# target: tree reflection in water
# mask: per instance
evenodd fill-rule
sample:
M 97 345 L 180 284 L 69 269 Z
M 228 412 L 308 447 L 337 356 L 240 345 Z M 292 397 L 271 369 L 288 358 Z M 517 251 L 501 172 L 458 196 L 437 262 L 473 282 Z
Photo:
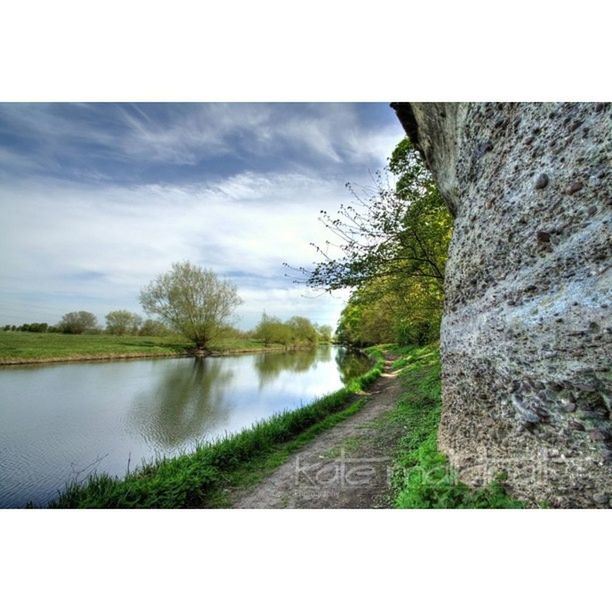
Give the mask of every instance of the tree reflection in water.
M 304 372 L 317 364 L 331 361 L 333 353 L 331 345 L 321 345 L 316 350 L 302 350 L 279 353 L 262 353 L 257 355 L 254 363 L 256 371 L 259 377 L 259 389 L 277 379 L 280 374 L 285 371 L 294 372 Z M 369 361 L 363 354 L 349 351 L 341 346 L 336 353 L 336 362 L 342 383 L 346 384 L 349 380 L 369 370 Z
M 296 350 L 296 351 L 260 353 L 256 355 L 254 363 L 255 369 L 259 378 L 259 388 L 260 390 L 267 384 L 275 380 L 283 371 L 298 372 L 303 372 L 311 368 L 318 355 L 318 350 Z
M 260 391 L 275 380 L 284 372 L 298 374 L 311 370 L 315 372 L 320 363 L 330 363 L 335 354 L 337 367 L 342 384 L 366 371 L 370 363 L 362 354 L 350 352 L 342 348 L 336 351 L 330 346 L 321 346 L 316 349 L 265 353 L 244 357 L 243 365 L 231 358 L 180 359 L 172 363 L 163 360 L 154 371 L 155 385 L 137 396 L 126 418 L 126 424 L 129 429 L 143 439 L 160 454 L 180 452 L 191 448 L 209 432 L 220 432 L 230 426 L 233 410 L 249 407 L 257 401 L 257 393 L 240 396 L 250 379 L 253 370 L 257 377 Z M 329 376 L 328 366 L 321 370 L 321 377 Z M 293 385 L 289 377 L 286 382 L 289 388 Z M 240 380 L 234 377 L 235 372 L 239 374 Z M 252 371 L 247 365 L 255 366 Z
M 171 367 L 162 368 L 162 373 L 154 390 L 143 393 L 133 404 L 133 408 L 128 417 L 128 424 L 131 429 L 135 430 L 148 442 L 160 451 L 181 448 L 202 438 L 205 432 L 217 429 L 227 421 L 230 407 L 224 395 L 233 377 L 233 371 L 221 360 L 206 358 L 196 358 L 192 360 L 180 359 Z
M 363 374 L 370 368 L 370 360 L 362 353 L 350 350 L 344 347 L 340 347 L 336 354 L 336 361 L 341 380 L 343 384 L 347 384 L 350 380 Z

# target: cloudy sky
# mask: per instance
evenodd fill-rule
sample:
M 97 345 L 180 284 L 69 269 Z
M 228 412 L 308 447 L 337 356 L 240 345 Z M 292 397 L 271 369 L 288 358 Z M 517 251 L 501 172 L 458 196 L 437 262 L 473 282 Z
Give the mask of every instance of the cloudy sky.
M 331 237 L 318 219 L 320 210 L 334 211 L 350 198 L 344 183 L 371 185 L 370 173 L 379 170 L 404 133 L 388 104 L 214 104 L 0 104 L 0 324 L 36 321 L 57 322 L 64 313 L 77 309 L 94 312 L 102 324 L 107 311 L 122 308 L 141 313 L 138 298 L 140 288 L 176 261 L 189 260 L 235 282 L 245 303 L 239 308 L 237 324 L 244 329 L 254 325 L 263 311 L 283 318 L 297 314 L 334 326 L 347 295 L 313 292 L 287 278 L 282 263 L 310 266 L 317 256 L 309 242 L 320 244 Z

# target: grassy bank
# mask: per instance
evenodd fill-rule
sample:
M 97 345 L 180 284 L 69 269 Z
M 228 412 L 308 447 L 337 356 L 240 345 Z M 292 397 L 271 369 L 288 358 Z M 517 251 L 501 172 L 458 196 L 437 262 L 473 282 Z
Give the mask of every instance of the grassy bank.
M 355 413 L 363 403 L 358 394 L 375 380 L 382 372 L 383 360 L 381 351 L 373 350 L 369 352 L 375 361 L 371 369 L 342 389 L 298 410 L 277 415 L 235 435 L 200 447 L 193 453 L 156 462 L 142 467 L 122 479 L 100 474 L 92 477 L 84 483 L 70 485 L 50 507 L 63 508 L 189 508 L 223 506 L 229 488 L 257 481 L 286 459 L 289 453 L 296 450 L 320 433 Z
M 90 359 L 113 359 L 181 355 L 186 354 L 191 347 L 191 342 L 180 336 L 117 336 L 102 334 L 90 335 L 86 334 L 78 335 L 47 333 L 41 334 L 26 332 L 8 332 L 0 331 L 0 365 L 89 360 Z M 260 341 L 248 339 L 226 338 L 213 343 L 210 349 L 216 354 L 227 354 L 273 350 L 285 350 L 281 345 L 266 347 Z
M 395 369 L 401 369 L 401 378 L 403 393 L 389 418 L 400 420 L 407 432 L 401 439 L 397 449 L 393 475 L 394 505 L 399 508 L 520 508 L 523 504 L 505 494 L 503 474 L 487 486 L 480 489 L 471 489 L 459 481 L 456 474 L 450 467 L 447 458 L 437 450 L 437 437 L 441 408 L 441 389 L 439 349 L 435 344 L 422 348 L 397 350 L 401 355 L 394 365 Z

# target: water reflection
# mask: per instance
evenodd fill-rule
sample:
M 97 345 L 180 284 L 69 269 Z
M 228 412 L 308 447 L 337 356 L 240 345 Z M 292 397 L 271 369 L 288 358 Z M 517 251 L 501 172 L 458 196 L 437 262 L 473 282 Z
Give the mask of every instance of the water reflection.
M 254 367 L 259 378 L 259 389 L 276 380 L 282 372 L 304 372 L 312 368 L 315 364 L 331 362 L 334 351 L 337 366 L 343 384 L 365 372 L 369 365 L 369 360 L 362 354 L 342 348 L 333 349 L 332 345 L 321 345 L 316 349 L 277 353 L 262 353 L 255 356 Z
M 274 381 L 284 371 L 299 373 L 310 369 L 318 356 L 322 354 L 314 350 L 311 351 L 297 351 L 277 353 L 272 352 L 266 353 L 261 353 L 255 356 L 254 367 L 259 379 L 259 388 L 260 390 L 268 384 Z
M 362 353 L 349 350 L 343 347 L 342 347 L 337 350 L 335 358 L 342 383 L 346 384 L 352 379 L 359 376 L 367 371 L 369 362 L 368 358 Z
M 332 358 L 332 346 L 328 344 L 326 345 L 321 345 L 318 350 L 318 355 L 319 361 L 324 362 L 329 362 Z
M 132 431 L 140 434 L 147 442 L 160 450 L 181 448 L 201 436 L 202 432 L 221 429 L 227 421 L 230 405 L 226 397 L 226 391 L 235 373 L 222 360 L 196 358 L 192 360 L 178 360 L 170 367 L 163 367 L 152 390 L 141 393 L 136 399 L 128 416 L 128 425 Z

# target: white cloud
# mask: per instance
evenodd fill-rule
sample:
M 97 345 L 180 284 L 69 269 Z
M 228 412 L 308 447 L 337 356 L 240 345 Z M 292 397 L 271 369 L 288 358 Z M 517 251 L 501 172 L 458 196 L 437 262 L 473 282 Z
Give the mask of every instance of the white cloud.
M 0 257 L 4 263 L 0 279 L 5 295 L 48 294 L 48 318 L 59 316 L 60 304 L 70 310 L 84 308 L 83 298 L 100 319 L 111 308 L 136 308 L 139 289 L 156 275 L 167 270 L 172 262 L 186 259 L 214 270 L 221 276 L 239 274 L 235 279 L 245 300 L 243 325 L 251 325 L 264 309 L 279 316 L 303 314 L 323 323 L 334 323 L 341 307 L 339 299 L 324 295 L 315 296 L 304 287 L 293 287 L 284 275 L 283 262 L 308 266 L 316 258 L 310 242 L 323 243 L 328 234 L 317 218 L 320 208 L 336 208 L 344 192 L 341 184 L 320 182 L 313 186 L 313 178 L 294 175 L 236 176 L 217 185 L 199 185 L 186 187 L 151 185 L 132 188 L 92 186 L 87 187 L 48 181 L 45 185 L 23 182 L 0 186 Z M 7 312 L 24 308 L 22 319 L 42 318 L 45 311 L 40 305 L 28 309 L 23 300 L 4 297 L 0 311 Z

